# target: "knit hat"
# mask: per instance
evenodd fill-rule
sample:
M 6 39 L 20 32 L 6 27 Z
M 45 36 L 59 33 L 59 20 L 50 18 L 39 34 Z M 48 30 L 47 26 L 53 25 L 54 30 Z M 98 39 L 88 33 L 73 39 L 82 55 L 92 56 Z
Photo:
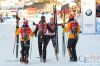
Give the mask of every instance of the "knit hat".
M 25 19 L 23 22 L 23 25 L 28 25 L 28 20 Z
M 54 18 L 52 16 L 50 19 L 50 22 L 54 22 Z

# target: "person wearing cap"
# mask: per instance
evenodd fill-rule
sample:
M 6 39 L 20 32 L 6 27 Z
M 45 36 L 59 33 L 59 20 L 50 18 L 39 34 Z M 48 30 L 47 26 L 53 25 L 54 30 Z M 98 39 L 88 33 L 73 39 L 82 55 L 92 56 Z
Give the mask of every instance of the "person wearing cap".
M 31 29 L 28 24 L 28 20 L 25 19 L 23 22 L 22 28 L 21 26 L 16 32 L 16 36 L 17 35 L 21 34 L 20 35 L 21 48 L 21 55 L 20 62 L 23 62 L 28 63 L 29 62 L 28 58 L 29 56 L 30 42 L 30 37 L 31 37 L 35 34 L 33 34 Z
M 67 34 L 68 38 L 68 46 L 67 47 L 70 59 L 70 61 L 75 61 L 76 63 L 77 60 L 76 47 L 77 42 L 79 37 L 80 27 L 78 23 L 78 21 L 77 23 L 75 19 L 74 21 L 74 16 L 72 15 L 70 15 L 70 17 L 69 21 L 65 27 L 64 30 Z
M 38 47 L 40 59 L 40 62 L 43 62 L 41 61 L 46 62 L 46 51 L 48 43 L 48 37 L 46 33 L 47 33 L 47 30 L 51 31 L 52 32 L 53 32 L 51 28 L 50 30 L 50 26 L 49 28 L 45 20 L 45 16 L 43 15 L 42 15 L 40 20 L 38 24 L 37 23 L 36 28 L 34 32 L 35 36 L 39 35 L 38 36 Z M 37 33 L 38 33 L 38 34 L 37 35 Z
M 50 21 L 48 24 L 48 28 L 49 26 L 51 30 L 52 29 L 53 32 L 52 32 L 48 30 L 47 29 L 47 33 L 46 33 L 48 36 L 48 44 L 51 38 L 54 49 L 56 57 L 57 56 L 57 52 L 58 54 L 57 49 L 58 48 L 56 44 L 56 37 L 55 30 L 54 17 L 52 17 L 51 16 Z

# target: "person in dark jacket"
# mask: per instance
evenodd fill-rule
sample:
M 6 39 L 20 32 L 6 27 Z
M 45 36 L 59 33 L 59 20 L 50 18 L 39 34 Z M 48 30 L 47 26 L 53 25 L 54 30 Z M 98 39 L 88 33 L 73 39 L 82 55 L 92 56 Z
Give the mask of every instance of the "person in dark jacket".
M 47 31 L 48 30 L 52 32 L 53 32 L 51 28 L 50 30 L 50 28 L 47 24 L 45 20 L 45 16 L 41 16 L 41 20 L 39 22 L 36 26 L 36 28 L 34 32 L 35 36 L 37 36 L 37 31 L 38 33 L 38 47 L 40 59 L 41 63 L 42 61 L 45 62 L 46 62 L 46 50 L 48 43 L 48 36 L 46 35 Z
M 52 30 L 53 31 L 55 32 L 48 31 L 50 30 L 47 30 L 48 40 L 48 44 L 51 38 L 54 49 L 56 57 L 57 57 L 58 53 L 58 45 L 56 45 L 56 37 L 55 30 L 56 32 L 54 21 L 54 17 L 51 17 L 50 19 L 50 23 L 49 21 L 48 25 Z

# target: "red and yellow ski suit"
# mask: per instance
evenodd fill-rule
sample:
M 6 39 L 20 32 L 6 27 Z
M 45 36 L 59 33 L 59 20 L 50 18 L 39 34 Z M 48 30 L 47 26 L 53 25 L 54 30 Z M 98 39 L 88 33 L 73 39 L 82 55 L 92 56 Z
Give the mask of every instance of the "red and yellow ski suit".
M 30 40 L 30 36 L 33 36 L 34 34 L 30 28 L 29 29 L 29 36 L 27 40 Z M 16 32 L 16 36 L 17 35 L 21 34 L 22 31 L 20 27 Z M 23 36 L 20 36 L 20 41 L 24 41 L 25 40 L 21 37 Z
M 67 26 L 64 28 L 64 31 L 68 33 L 69 31 L 69 34 L 67 36 L 71 39 L 75 38 L 74 37 L 74 34 L 70 33 L 71 22 L 68 22 Z M 80 31 L 80 27 L 78 23 L 77 35 Z M 78 36 L 79 36 L 79 35 L 78 34 Z

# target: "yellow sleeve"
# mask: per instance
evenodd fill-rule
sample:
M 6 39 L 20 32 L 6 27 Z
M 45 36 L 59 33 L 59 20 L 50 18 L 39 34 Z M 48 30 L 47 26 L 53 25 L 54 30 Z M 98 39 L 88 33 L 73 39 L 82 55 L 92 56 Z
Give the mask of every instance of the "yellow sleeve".
M 69 32 L 70 28 L 70 23 L 68 23 L 64 29 L 64 32 Z
M 21 30 L 21 28 L 19 28 L 18 30 L 17 28 L 16 35 L 20 35 L 19 34 Z
M 30 36 L 34 36 L 34 34 L 30 28 Z
M 80 32 L 80 26 L 78 24 L 78 32 Z

